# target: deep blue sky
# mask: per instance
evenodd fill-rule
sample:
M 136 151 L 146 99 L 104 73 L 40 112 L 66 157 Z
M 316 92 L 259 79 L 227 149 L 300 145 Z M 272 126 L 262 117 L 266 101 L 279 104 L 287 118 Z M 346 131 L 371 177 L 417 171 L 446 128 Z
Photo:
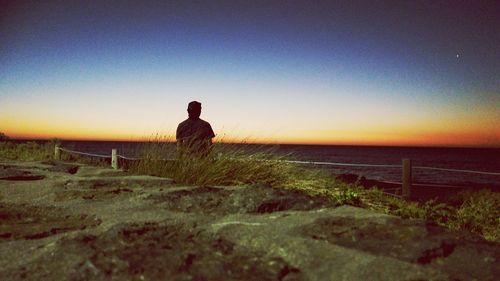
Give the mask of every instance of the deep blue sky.
M 177 1 L 11 1 L 2 3 L 0 9 L 0 115 L 0 129 L 19 136 L 57 134 L 74 137 L 95 133 L 97 138 L 136 138 L 158 131 L 170 132 L 185 114 L 185 104 L 192 99 L 201 100 L 204 105 L 204 117 L 212 122 L 220 135 L 289 142 L 500 145 L 500 133 L 496 126 L 500 120 L 500 1 Z M 123 111 L 109 113 L 110 102 Z M 106 120 L 100 129 L 94 131 L 97 120 Z M 59 119 L 66 119 L 69 124 L 55 125 Z M 70 110 L 70 101 L 79 104 Z M 118 124 L 121 130 L 108 130 Z

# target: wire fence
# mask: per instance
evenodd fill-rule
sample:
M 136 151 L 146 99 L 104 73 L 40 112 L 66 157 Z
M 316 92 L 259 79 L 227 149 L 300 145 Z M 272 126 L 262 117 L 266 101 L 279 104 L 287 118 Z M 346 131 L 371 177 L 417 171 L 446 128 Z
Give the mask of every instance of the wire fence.
M 125 160 L 136 161 L 143 160 L 140 158 L 128 157 L 120 155 L 117 155 L 117 157 Z
M 390 168 L 402 168 L 402 165 L 384 164 L 375 164 L 353 163 L 348 163 L 328 162 L 306 161 L 284 160 L 280 161 L 291 163 L 299 164 L 322 165 L 337 166 L 360 167 L 367 167 Z M 413 166 L 412 169 L 433 170 L 442 171 L 455 172 L 470 173 L 487 175 L 491 175 L 500 176 L 500 172 L 491 172 L 481 171 L 467 170 L 457 169 L 443 168 L 431 167 L 417 166 Z
M 91 153 L 89 153 L 77 151 L 61 148 L 58 149 L 61 150 L 61 151 L 73 154 L 85 156 L 94 157 L 103 158 L 107 158 L 111 159 L 113 157 L 110 155 L 103 155 Z
M 499 172 L 495 172 L 477 171 L 471 170 L 453 169 L 445 168 L 429 167 L 417 166 L 412 167 L 415 169 L 429 170 L 446 171 L 452 172 L 469 173 L 486 175 L 490 175 L 499 176 L 500 174 Z
M 403 169 L 403 173 L 405 172 L 403 165 L 385 164 L 352 163 L 329 162 L 315 161 L 285 160 L 262 160 L 265 161 L 276 161 L 293 164 L 308 165 L 325 166 L 348 167 L 373 168 L 396 168 Z M 78 151 L 62 148 L 57 145 L 55 151 L 56 159 L 60 158 L 59 151 L 83 156 L 92 157 L 111 159 L 113 168 L 117 168 L 118 158 L 121 159 L 131 161 L 137 161 L 144 160 L 144 158 L 131 157 L 118 154 L 114 148 L 111 155 L 105 155 Z M 460 173 L 467 173 L 494 176 L 500 176 L 500 172 L 481 171 L 460 169 L 445 168 L 421 166 L 414 166 L 409 169 L 442 171 Z M 452 188 L 463 187 L 458 186 L 438 184 L 431 184 L 427 183 L 423 184 L 419 183 L 411 183 L 412 186 L 440 187 L 445 188 Z M 401 191 L 401 187 L 395 187 L 393 188 L 384 188 L 383 194 L 384 193 L 391 196 L 400 197 L 404 196 L 395 193 Z M 386 181 L 377 180 L 379 182 L 394 185 L 404 185 L 404 182 Z M 176 161 L 176 159 L 168 158 L 164 158 L 160 159 L 155 159 L 161 161 Z M 393 191 L 394 193 L 389 193 L 384 191 Z M 116 160 L 112 158 L 116 156 Z
M 338 166 L 359 167 L 373 167 L 394 168 L 401 168 L 401 165 L 395 165 L 375 164 L 367 164 L 347 163 L 327 162 L 307 161 L 287 160 L 281 160 L 284 162 L 299 164 L 321 165 Z

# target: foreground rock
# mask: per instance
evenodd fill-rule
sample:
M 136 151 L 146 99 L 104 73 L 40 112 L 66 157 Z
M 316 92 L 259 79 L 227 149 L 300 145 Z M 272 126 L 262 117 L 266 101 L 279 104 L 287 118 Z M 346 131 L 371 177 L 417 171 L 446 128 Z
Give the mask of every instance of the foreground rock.
M 0 163 L 4 168 L 40 176 L 40 180 L 0 180 L 0 280 L 495 280 L 495 276 L 500 276 L 500 248 L 498 244 L 454 232 L 416 220 L 406 220 L 350 206 L 337 206 L 321 198 L 312 198 L 297 192 L 260 186 L 242 187 L 186 187 L 173 185 L 169 180 L 154 177 L 129 175 L 125 173 L 96 167 L 63 165 L 59 163 Z

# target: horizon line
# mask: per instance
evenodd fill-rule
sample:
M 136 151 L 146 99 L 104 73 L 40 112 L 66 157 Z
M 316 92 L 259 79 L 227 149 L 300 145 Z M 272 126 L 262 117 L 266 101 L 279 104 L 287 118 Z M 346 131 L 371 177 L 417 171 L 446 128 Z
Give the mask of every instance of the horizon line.
M 443 144 L 412 144 L 396 143 L 392 144 L 374 143 L 343 143 L 311 142 L 270 142 L 248 141 L 243 140 L 237 141 L 228 141 L 218 140 L 213 143 L 236 144 L 267 145 L 293 145 L 326 146 L 354 146 L 377 147 L 403 147 L 426 148 L 475 148 L 496 149 L 500 149 L 500 144 L 485 145 Z M 135 139 L 137 140 L 129 139 L 128 140 L 122 139 L 101 139 L 97 138 L 93 139 L 63 138 L 59 138 L 55 137 L 51 138 L 22 138 L 12 137 L 8 140 L 21 141 L 49 141 L 54 140 L 72 142 L 70 141 L 81 142 L 137 142 L 135 143 L 157 141 L 154 139 Z M 170 142 L 174 143 L 175 139 L 160 139 L 160 141 Z

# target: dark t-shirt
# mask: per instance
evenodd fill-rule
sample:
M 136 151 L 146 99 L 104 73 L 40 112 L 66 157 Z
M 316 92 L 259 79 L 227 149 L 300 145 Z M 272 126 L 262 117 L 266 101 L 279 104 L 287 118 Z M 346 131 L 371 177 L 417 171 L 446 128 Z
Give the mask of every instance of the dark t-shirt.
M 199 140 L 210 139 L 216 136 L 215 135 L 209 123 L 201 119 L 197 118 L 189 118 L 179 124 L 177 128 L 176 135 L 176 140 Z

